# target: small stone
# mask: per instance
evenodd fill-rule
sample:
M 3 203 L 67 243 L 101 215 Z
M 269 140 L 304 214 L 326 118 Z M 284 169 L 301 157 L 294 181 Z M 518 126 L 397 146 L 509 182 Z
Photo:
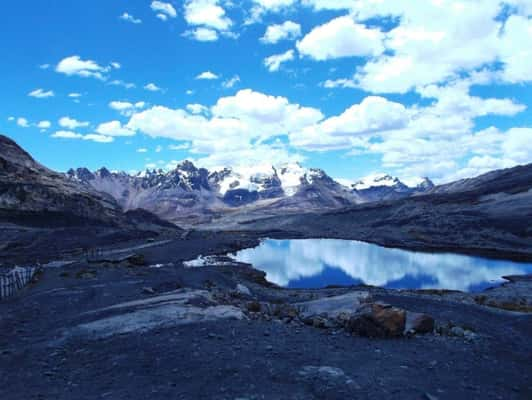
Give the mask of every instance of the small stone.
M 465 332 L 463 328 L 456 326 L 455 326 L 451 328 L 451 334 L 454 336 L 460 337 L 464 337 Z
M 253 302 L 248 302 L 246 306 L 247 306 L 247 310 L 250 312 L 257 313 L 261 311 L 261 305 L 260 303 L 256 301 L 251 301 Z
M 464 333 L 464 337 L 468 340 L 472 341 L 477 339 L 479 335 L 469 330 L 465 330 Z
M 155 294 L 155 290 L 151 287 L 143 287 L 142 289 L 143 293 L 148 294 Z

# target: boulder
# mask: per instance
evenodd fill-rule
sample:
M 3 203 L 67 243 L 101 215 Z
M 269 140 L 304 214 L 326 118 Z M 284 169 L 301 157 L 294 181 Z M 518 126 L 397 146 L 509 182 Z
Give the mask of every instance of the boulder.
M 370 297 L 368 292 L 360 291 L 362 292 L 353 292 L 338 296 L 328 297 L 306 302 L 294 304 L 302 321 L 310 325 L 316 325 L 314 321 L 326 319 L 330 322 L 318 325 L 336 325 L 343 326 L 358 310 Z
M 426 314 L 407 311 L 406 316 L 406 320 L 404 333 L 407 334 L 413 333 L 417 333 L 421 334 L 430 333 L 434 331 L 435 323 L 434 319 L 430 316 Z
M 373 303 L 364 305 L 359 309 L 357 313 L 350 318 L 346 325 L 347 331 L 356 335 L 375 338 L 375 337 L 388 338 L 402 336 L 405 330 L 406 318 L 406 311 L 383 303 Z

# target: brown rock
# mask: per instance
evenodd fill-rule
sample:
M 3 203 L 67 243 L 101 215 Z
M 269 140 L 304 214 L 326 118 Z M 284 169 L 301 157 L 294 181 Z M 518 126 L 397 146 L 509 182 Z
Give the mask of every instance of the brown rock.
M 402 336 L 405 328 L 406 318 L 406 311 L 386 304 L 378 303 L 367 304 L 361 307 L 356 314 L 351 317 L 347 323 L 346 328 L 349 332 L 360 336 L 373 337 L 397 337 Z

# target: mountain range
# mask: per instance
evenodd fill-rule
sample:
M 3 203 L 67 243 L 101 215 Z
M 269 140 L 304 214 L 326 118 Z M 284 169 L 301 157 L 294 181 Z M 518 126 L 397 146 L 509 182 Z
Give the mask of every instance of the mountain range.
M 85 168 L 70 169 L 66 174 L 68 180 L 92 190 L 109 195 L 117 201 L 125 210 L 141 208 L 149 211 L 167 220 L 181 224 L 194 224 L 206 222 L 219 215 L 229 213 L 258 211 L 281 213 L 333 209 L 374 201 L 397 199 L 428 192 L 434 188 L 434 184 L 427 178 L 417 187 L 409 187 L 396 178 L 386 175 L 374 176 L 348 186 L 343 185 L 332 178 L 320 169 L 307 169 L 296 163 L 285 164 L 277 166 L 268 165 L 243 168 L 225 168 L 212 171 L 196 167 L 191 161 L 183 161 L 170 171 L 158 170 L 149 170 L 133 175 L 122 172 L 111 172 L 105 168 L 92 172 Z
M 388 246 L 422 249 L 462 251 L 506 257 L 530 259 L 532 233 L 529 222 L 532 217 L 532 164 L 494 171 L 477 177 L 435 186 L 427 178 L 414 187 L 409 187 L 398 179 L 387 175 L 378 175 L 347 185 L 342 185 L 320 169 L 306 169 L 297 164 L 239 169 L 229 168 L 213 171 L 197 167 L 189 161 L 184 161 L 171 171 L 150 170 L 134 175 L 102 169 L 94 172 L 81 168 L 63 173 L 54 172 L 38 163 L 12 140 L 0 134 L 0 244 L 0 249 L 12 246 L 6 236 L 16 236 L 16 243 L 26 243 L 29 249 L 38 241 L 44 243 L 38 250 L 55 242 L 59 229 L 65 232 L 62 241 L 70 240 L 69 231 L 81 228 L 89 244 L 108 242 L 117 236 L 129 238 L 155 236 L 160 232 L 181 232 L 180 227 L 225 231 L 249 231 L 303 237 L 328 237 L 369 241 Z M 55 230 L 53 235 L 42 234 L 43 228 Z

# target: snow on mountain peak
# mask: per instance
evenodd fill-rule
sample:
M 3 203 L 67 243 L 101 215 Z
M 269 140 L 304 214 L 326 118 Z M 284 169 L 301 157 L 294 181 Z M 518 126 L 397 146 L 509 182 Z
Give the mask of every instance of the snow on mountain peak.
M 403 185 L 401 181 L 397 178 L 391 176 L 387 174 L 375 174 L 366 177 L 358 181 L 352 185 L 352 188 L 356 190 L 363 190 L 372 188 L 377 187 L 392 187 L 398 185 Z

